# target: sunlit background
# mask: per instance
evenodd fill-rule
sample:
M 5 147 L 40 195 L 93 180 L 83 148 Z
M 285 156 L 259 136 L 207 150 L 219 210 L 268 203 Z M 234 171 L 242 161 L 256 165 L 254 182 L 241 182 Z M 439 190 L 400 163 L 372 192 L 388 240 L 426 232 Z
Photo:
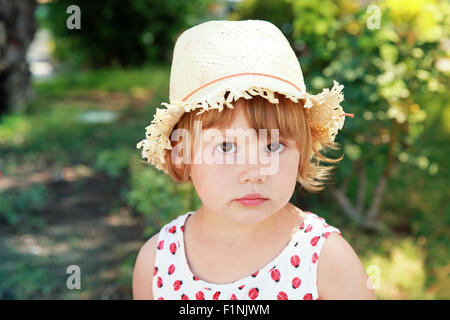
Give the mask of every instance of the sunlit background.
M 162 102 L 168 102 L 170 66 L 174 42 L 182 31 L 203 21 L 258 19 L 270 21 L 285 34 L 300 61 L 308 91 L 315 94 L 336 81 L 345 85 L 343 110 L 356 116 L 348 119 L 336 139 L 342 146 L 342 151 L 328 154 L 335 157 L 346 155 L 335 171 L 334 183 L 318 194 L 296 191 L 290 201 L 302 209 L 316 213 L 341 230 L 343 236 L 357 252 L 370 278 L 378 299 L 449 299 L 449 180 L 450 110 L 449 106 L 450 40 L 450 5 L 448 1 L 417 0 L 367 1 L 341 0 L 259 0 L 225 1 L 212 0 L 54 1 L 10 0 L 0 2 L 0 69 L 0 299 L 131 299 L 132 271 L 139 247 L 166 223 L 185 212 L 198 209 L 201 204 L 191 184 L 176 184 L 160 171 L 143 164 L 136 143 L 145 137 L 145 128 Z M 69 289 L 67 267 L 77 265 L 81 273 L 81 289 Z M 74 11 L 66 11 L 71 4 L 78 6 L 81 16 L 79 29 L 70 28 Z

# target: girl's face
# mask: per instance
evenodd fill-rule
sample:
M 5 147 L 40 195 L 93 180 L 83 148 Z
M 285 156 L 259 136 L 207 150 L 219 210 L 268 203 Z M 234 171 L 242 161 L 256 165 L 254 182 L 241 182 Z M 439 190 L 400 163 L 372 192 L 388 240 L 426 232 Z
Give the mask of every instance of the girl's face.
M 201 151 L 203 159 L 210 159 L 206 161 L 194 161 L 191 165 L 191 177 L 195 188 L 203 204 L 202 210 L 242 224 L 255 224 L 280 211 L 289 201 L 294 191 L 297 177 L 300 155 L 295 140 L 286 140 L 280 139 L 277 144 L 273 135 L 271 144 L 268 142 L 271 131 L 267 129 L 267 134 L 261 134 L 258 141 L 256 131 L 250 128 L 240 107 L 236 106 L 234 111 L 232 123 L 221 135 L 217 135 L 218 129 L 214 128 L 202 130 L 202 143 L 195 154 Z M 246 206 L 235 200 L 252 193 L 258 193 L 269 200 L 254 206 Z M 210 160 L 220 159 L 215 162 Z

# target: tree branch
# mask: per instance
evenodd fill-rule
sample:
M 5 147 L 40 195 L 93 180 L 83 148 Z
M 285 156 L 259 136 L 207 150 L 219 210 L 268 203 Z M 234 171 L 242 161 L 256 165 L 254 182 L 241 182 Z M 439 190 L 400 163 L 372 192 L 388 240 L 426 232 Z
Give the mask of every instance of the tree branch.
M 391 137 L 389 145 L 389 149 L 387 158 L 386 162 L 386 166 L 384 171 L 377 183 L 372 200 L 373 200 L 368 211 L 366 215 L 364 224 L 367 226 L 371 226 L 376 224 L 376 218 L 379 212 L 382 203 L 383 195 L 385 189 L 389 178 L 393 169 L 396 165 L 394 157 L 396 143 L 398 142 L 400 125 L 394 118 L 391 122 L 392 124 Z
M 363 208 L 366 196 L 367 179 L 366 176 L 366 167 L 365 162 L 361 161 L 362 162 L 358 164 L 357 169 L 357 173 L 359 178 L 359 182 L 356 209 L 359 212 L 363 212 Z
M 338 204 L 342 209 L 344 213 L 345 214 L 352 220 L 358 223 L 358 224 L 362 223 L 361 218 L 361 213 L 357 211 L 351 203 L 348 198 L 345 194 L 342 189 L 338 189 L 333 186 L 330 186 L 330 191 L 332 195 L 338 203 Z

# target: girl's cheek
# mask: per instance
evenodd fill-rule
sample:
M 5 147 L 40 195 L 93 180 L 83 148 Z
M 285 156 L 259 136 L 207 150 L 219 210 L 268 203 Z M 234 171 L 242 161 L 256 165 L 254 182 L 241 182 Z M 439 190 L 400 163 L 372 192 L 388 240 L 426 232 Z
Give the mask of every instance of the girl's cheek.
M 294 154 L 289 155 L 289 156 L 284 163 L 284 166 L 281 166 L 280 169 L 282 173 L 282 175 L 286 177 L 287 178 L 291 178 L 296 180 L 299 168 L 298 169 L 300 162 L 300 154 L 297 152 L 292 153 Z
M 208 203 L 209 206 L 213 206 L 223 202 L 223 200 L 228 198 L 227 193 L 233 189 L 230 185 L 230 175 L 227 170 L 223 170 L 223 166 L 217 165 L 202 165 L 197 167 L 194 184 L 196 189 L 199 196 L 203 202 Z
M 226 171 L 224 171 L 222 166 L 221 165 L 213 164 L 202 164 L 196 166 L 196 174 L 197 182 L 201 184 L 206 186 L 206 188 L 210 187 L 215 183 L 220 182 L 225 179 L 226 175 Z

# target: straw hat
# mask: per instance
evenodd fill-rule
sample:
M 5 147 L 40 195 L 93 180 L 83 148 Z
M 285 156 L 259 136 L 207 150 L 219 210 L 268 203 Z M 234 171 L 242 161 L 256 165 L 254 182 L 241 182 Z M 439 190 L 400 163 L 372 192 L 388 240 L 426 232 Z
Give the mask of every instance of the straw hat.
M 208 110 L 216 109 L 220 112 L 225 107 L 234 108 L 232 102 L 242 97 L 249 99 L 258 95 L 275 104 L 280 102 L 274 96 L 275 91 L 296 103 L 303 99 L 308 124 L 314 135 L 319 135 L 322 140 L 333 142 L 337 133 L 344 125 L 345 115 L 353 118 L 353 114 L 345 114 L 339 103 L 343 101 L 342 86 L 335 81 L 332 90 L 324 89 L 320 94 L 312 95 L 307 93 L 299 62 L 288 41 L 279 29 L 270 22 L 259 20 L 243 20 L 241 21 L 211 21 L 200 24 L 185 31 L 179 36 L 175 44 L 170 77 L 170 103 L 161 103 L 167 107 L 163 109 L 157 108 L 153 121 L 146 128 L 146 137 L 136 145 L 138 149 L 143 148 L 142 157 L 157 168 L 168 173 L 165 161 L 165 152 L 172 149 L 170 135 L 174 127 L 184 113 L 194 111 L 200 114 Z M 230 94 L 225 98 L 227 90 Z

